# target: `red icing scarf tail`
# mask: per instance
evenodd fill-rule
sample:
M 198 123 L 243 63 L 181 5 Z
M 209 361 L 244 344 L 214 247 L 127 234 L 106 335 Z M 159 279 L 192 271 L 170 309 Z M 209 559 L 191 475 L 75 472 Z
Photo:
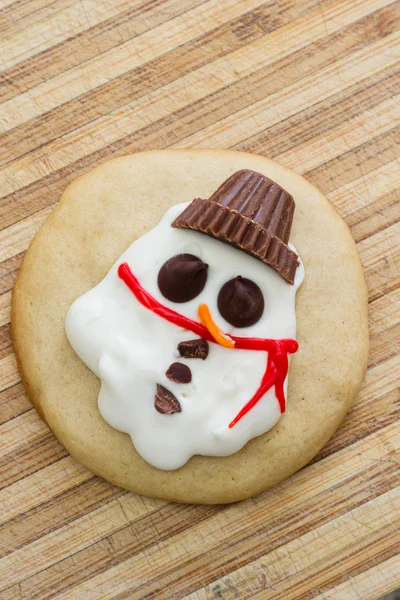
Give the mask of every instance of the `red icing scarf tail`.
M 229 428 L 233 427 L 245 414 L 251 410 L 271 387 L 275 385 L 275 394 L 280 406 L 281 413 L 285 413 L 286 403 L 284 392 L 284 383 L 288 370 L 288 354 L 295 353 L 298 349 L 298 341 L 291 339 L 283 339 L 279 340 L 259 338 L 247 338 L 230 336 L 235 342 L 234 348 L 257 351 L 262 350 L 268 352 L 267 367 L 257 390 L 253 396 L 243 407 L 231 422 Z M 142 287 L 127 263 L 121 263 L 118 268 L 118 275 L 142 305 L 164 319 L 182 328 L 187 329 L 209 342 L 216 343 L 213 337 L 205 326 L 163 305 Z

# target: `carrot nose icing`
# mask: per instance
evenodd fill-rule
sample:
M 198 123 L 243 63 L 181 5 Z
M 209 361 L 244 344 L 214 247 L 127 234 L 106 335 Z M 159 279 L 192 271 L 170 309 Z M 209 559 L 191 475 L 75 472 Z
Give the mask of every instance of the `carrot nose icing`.
M 296 340 L 290 339 L 271 339 L 230 336 L 222 332 L 213 321 L 207 305 L 203 304 L 199 306 L 199 317 L 205 322 L 199 323 L 161 304 L 143 288 L 127 263 L 121 263 L 118 268 L 118 276 L 127 286 L 142 305 L 159 316 L 180 327 L 190 330 L 200 336 L 203 340 L 221 344 L 226 347 L 248 350 L 266 351 L 268 355 L 266 370 L 258 388 L 253 397 L 246 403 L 235 417 L 229 424 L 230 429 L 248 413 L 271 387 L 275 386 L 275 394 L 280 406 L 281 413 L 285 413 L 286 403 L 284 391 L 284 383 L 288 370 L 288 355 L 297 352 L 298 344 Z
M 221 331 L 212 318 L 210 311 L 207 304 L 200 304 L 198 310 L 198 314 L 200 319 L 202 323 L 207 329 L 217 343 L 227 348 L 235 348 L 235 343 L 231 337 Z

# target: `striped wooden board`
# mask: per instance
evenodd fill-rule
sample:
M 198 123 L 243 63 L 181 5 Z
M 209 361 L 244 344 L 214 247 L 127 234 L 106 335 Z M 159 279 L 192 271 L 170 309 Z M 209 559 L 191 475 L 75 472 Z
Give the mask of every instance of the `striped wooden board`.
M 400 585 L 400 439 L 398 382 L 400 373 L 399 337 L 400 265 L 399 147 L 400 131 L 400 2 L 383 0 L 0 0 L 0 103 L 0 599 L 178 599 L 195 600 L 266 599 L 374 600 Z M 325 193 L 353 230 L 365 268 L 370 298 L 371 352 L 367 379 L 358 402 L 336 435 L 310 466 L 277 487 L 249 501 L 226 507 L 183 506 L 137 497 L 96 478 L 71 459 L 32 409 L 19 380 L 10 337 L 10 298 L 14 279 L 30 240 L 51 211 L 68 182 L 106 158 L 140 150 L 166 147 L 234 148 L 264 154 L 301 173 Z

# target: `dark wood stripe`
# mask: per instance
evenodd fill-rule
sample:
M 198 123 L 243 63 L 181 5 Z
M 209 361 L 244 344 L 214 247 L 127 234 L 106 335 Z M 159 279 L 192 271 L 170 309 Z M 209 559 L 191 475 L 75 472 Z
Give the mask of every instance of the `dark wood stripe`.
M 74 4 L 80 0 L 53 0 L 49 2 L 49 0 L 24 0 L 15 2 L 6 7 L 0 9 L 0 32 L 9 38 L 19 32 L 48 17 L 57 13 Z
M 123 529 L 47 569 L 43 572 L 33 576 L 22 583 L 24 593 L 29 594 L 30 600 L 39 598 L 43 600 L 74 586 L 87 579 L 110 568 L 134 555 L 153 547 L 184 531 L 195 524 L 199 524 L 220 512 L 224 508 L 216 506 L 185 506 L 174 504 L 170 504 L 133 523 L 128 527 Z
M 132 7 L 49 48 L 42 51 L 22 62 L 0 73 L 0 82 L 3 81 L 3 87 L 0 91 L 0 102 L 5 102 L 37 85 L 96 57 L 126 42 L 151 29 L 180 15 L 197 6 L 203 4 L 206 0 L 148 0 L 138 7 Z
M 11 337 L 11 328 L 10 323 L 0 327 L 0 360 L 5 357 L 13 353 L 13 349 Z
M 0 199 L 0 227 L 5 227 L 27 216 L 32 212 L 53 204 L 55 198 L 59 197 L 69 182 L 102 160 L 127 153 L 168 146 L 199 130 L 199 123 L 206 126 L 216 122 L 234 111 L 239 110 L 265 96 L 266 84 L 272 93 L 314 71 L 314 60 L 318 68 L 322 68 L 321 59 L 322 54 L 327 64 L 331 64 L 345 47 L 345 53 L 353 51 L 371 41 L 367 36 L 367 30 L 362 30 L 354 45 L 353 36 L 359 28 L 348 32 L 348 44 L 345 45 L 346 29 L 327 45 L 326 41 L 313 45 L 283 61 L 279 61 L 225 89 L 170 115 L 70 164 L 11 194 Z M 272 157 L 344 120 L 343 115 L 353 117 L 360 112 L 381 102 L 400 90 L 400 78 L 390 75 L 391 70 L 387 69 L 349 87 L 346 91 L 318 104 L 279 124 L 268 129 L 268 133 L 263 133 L 265 147 L 254 150 L 236 145 L 236 149 L 255 151 Z M 325 109 L 320 130 L 312 128 L 321 118 L 320 111 Z M 297 131 L 288 131 L 297 122 L 299 139 L 295 137 Z M 300 65 L 296 70 L 292 66 L 293 59 Z M 307 127 L 306 118 L 315 118 Z M 249 87 L 253 91 L 249 97 Z M 372 33 L 374 40 L 377 33 Z M 356 103 L 352 98 L 355 94 Z M 331 105 L 333 113 L 331 120 Z
M 1 392 L 0 393 L 0 425 L 32 409 L 32 405 L 27 396 L 23 387 L 22 383 L 19 383 Z
M 371 336 L 370 339 L 370 350 L 369 367 L 373 367 L 399 354 L 399 349 L 398 342 L 400 339 L 400 322 L 391 327 Z M 400 396 L 400 389 L 399 394 Z
M 344 421 L 336 433 L 326 445 L 317 455 L 310 464 L 315 463 L 367 437 L 373 433 L 389 425 L 398 422 L 400 415 L 400 389 L 395 389 L 362 405 L 356 399 L 356 404 L 346 417 Z
M 104 480 L 94 477 L 70 489 L 63 493 L 53 497 L 47 502 L 40 504 L 40 498 L 38 498 L 38 505 L 31 510 L 7 522 L 0 526 L 0 557 L 5 555 L 59 528 L 123 495 L 127 494 L 127 492 L 110 484 Z
M 398 288 L 400 284 L 400 250 L 393 235 L 393 245 L 395 249 L 389 261 L 385 256 L 379 260 L 376 265 L 365 270 L 365 274 L 366 278 L 369 297 L 369 302 L 373 301 Z M 390 227 L 387 228 L 388 236 L 393 234 L 389 231 Z M 378 235 L 382 234 L 381 230 L 380 234 L 375 234 Z
M 312 504 L 318 506 L 318 510 L 310 511 L 310 500 L 299 504 L 286 511 L 283 507 L 281 518 L 268 518 L 260 525 L 244 529 L 240 534 L 226 535 L 222 542 L 206 553 L 202 553 L 200 546 L 198 556 L 144 582 L 139 580 L 133 591 L 129 590 L 129 598 L 140 600 L 162 597 L 162 590 L 168 589 L 169 598 L 180 598 L 232 571 L 297 538 L 331 520 L 393 488 L 396 483 L 396 464 L 391 463 L 384 469 L 378 464 L 346 480 L 346 494 L 341 483 L 314 498 Z M 173 536 L 222 511 L 230 511 L 229 507 L 208 507 L 182 506 L 171 504 L 125 528 L 26 580 L 21 584 L 23 592 L 32 600 L 49 598 L 51 594 L 57 594 L 103 572 L 112 567 L 167 540 L 174 544 Z M 249 501 L 247 518 L 250 523 L 252 512 L 257 512 L 259 504 Z M 264 494 L 267 502 L 267 493 L 277 493 L 277 489 Z
M 236 150 L 261 154 L 273 158 L 307 141 L 328 131 L 332 128 L 347 121 L 376 106 L 382 102 L 400 93 L 400 62 L 396 69 L 390 68 L 376 74 L 359 82 L 332 96 L 280 122 L 272 127 L 267 126 L 259 133 L 231 147 Z
M 0 489 L 8 486 L 36 472 L 68 455 L 67 452 L 50 431 L 49 432 L 27 443 L 23 443 L 14 451 L 0 458 Z
M 68 133 L 127 104 L 216 59 L 242 47 L 291 21 L 294 14 L 304 14 L 319 6 L 318 0 L 308 0 L 301 5 L 301 12 L 296 6 L 296 0 L 287 0 L 287 8 L 283 11 L 276 3 L 268 4 L 217 27 L 210 32 L 202 35 L 176 48 L 139 68 L 131 70 L 105 84 L 62 105 L 26 123 L 7 132 L 0 137 L 0 160 L 5 164 L 9 161 L 9 157 L 17 158 L 32 150 Z
M 355 238 L 356 242 L 360 242 L 370 236 L 372 232 L 377 233 L 399 220 L 400 216 L 399 191 L 396 189 L 390 193 L 371 202 L 367 205 L 358 210 L 353 212 L 346 217 L 346 221 L 351 229 L 353 237 Z
M 391 468 L 391 480 L 382 482 L 382 471 L 373 483 L 375 487 L 367 487 L 361 483 L 359 475 L 353 480 L 358 489 L 341 502 L 336 499 L 329 503 L 329 493 L 314 501 L 319 510 L 311 511 L 306 504 L 303 511 L 301 505 L 293 511 L 283 511 L 284 525 L 280 520 L 271 522 L 267 519 L 260 530 L 251 529 L 248 535 L 228 537 L 220 546 L 162 574 L 131 591 L 126 590 L 114 599 L 119 600 L 128 597 L 132 600 L 152 600 L 158 598 L 163 589 L 168 589 L 169 597 L 182 597 L 208 585 L 217 579 L 254 561 L 283 544 L 287 544 L 328 521 L 346 513 L 347 510 L 355 508 L 393 488 L 395 484 L 395 468 Z M 397 533 L 389 525 L 380 538 L 386 538 L 391 547 L 397 538 Z M 360 560 L 365 560 L 365 556 Z
M 17 273 L 22 263 L 23 257 L 26 252 L 22 252 L 0 263 L 0 294 L 10 290 L 13 287 Z
M 11 13 L 19 10 L 24 7 L 26 7 L 28 13 L 36 10 L 37 9 L 32 6 L 32 4 L 31 0 L 15 0 L 15 1 L 2 8 L 0 8 L 0 16 L 3 16 L 2 17 L 8 13 Z
M 384 165 L 395 160 L 399 155 L 398 149 L 400 142 L 400 125 L 376 137 L 371 137 L 368 141 L 352 150 L 344 153 L 330 161 L 327 162 L 317 168 L 305 173 L 304 176 L 325 194 L 357 179 L 365 174 L 375 170 Z
M 346 550 L 340 553 L 336 561 L 332 562 L 325 568 L 324 587 L 318 588 L 323 592 L 328 589 L 334 588 L 342 583 L 375 566 L 397 555 L 398 553 L 398 542 L 396 534 L 392 527 L 400 526 L 398 520 L 397 523 L 383 528 L 377 537 L 375 545 L 373 545 L 371 550 L 369 540 L 365 540 L 356 556 L 355 565 L 343 572 L 343 562 L 353 556 L 354 548 L 346 548 Z M 298 577 L 304 590 L 305 582 L 312 590 L 313 581 L 320 581 L 320 574 L 318 567 L 314 566 L 312 578 L 309 572 L 305 572 L 302 576 Z M 305 600 L 310 597 L 308 591 L 303 591 L 300 595 L 296 596 L 296 600 Z M 280 594 L 275 596 L 276 599 L 286 597 Z M 295 593 L 296 587 L 290 589 Z M 380 550 L 381 544 L 384 549 Z

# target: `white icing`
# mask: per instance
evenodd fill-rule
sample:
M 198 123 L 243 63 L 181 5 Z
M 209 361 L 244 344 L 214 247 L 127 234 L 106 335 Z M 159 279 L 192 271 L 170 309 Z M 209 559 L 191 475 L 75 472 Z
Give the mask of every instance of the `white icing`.
M 304 277 L 303 265 L 298 266 L 294 285 L 290 285 L 270 267 L 244 252 L 198 232 L 172 228 L 171 223 L 187 205 L 181 204 L 170 209 L 156 227 L 133 243 L 116 262 L 102 282 L 74 302 L 67 313 L 66 330 L 69 341 L 78 355 L 102 381 L 97 405 L 103 417 L 112 427 L 129 434 L 138 453 L 151 464 L 161 469 L 178 469 L 193 455 L 225 456 L 235 453 L 251 439 L 264 433 L 274 426 L 281 415 L 273 387 L 231 430 L 227 426 L 257 390 L 265 370 L 267 355 L 264 351 L 231 350 L 211 342 L 207 360 L 181 358 L 177 350 L 178 342 L 199 337 L 163 319 L 141 305 L 127 286 L 118 276 L 117 269 L 122 262 L 127 262 L 143 287 L 161 303 L 198 322 L 198 305 L 206 302 L 216 323 L 224 332 L 243 337 L 280 338 L 296 338 L 295 294 Z M 180 253 L 193 253 L 209 265 L 207 283 L 201 294 L 187 303 L 176 304 L 163 297 L 158 288 L 157 279 L 159 270 L 166 260 Z M 264 315 L 255 325 L 245 328 L 234 328 L 222 318 L 217 307 L 217 296 L 223 284 L 238 275 L 251 279 L 261 288 L 265 301 Z M 181 404 L 182 412 L 169 415 L 159 414 L 154 407 L 156 383 L 163 385 L 173 393 Z M 175 360 L 187 364 L 192 371 L 192 381 L 188 384 L 172 383 L 164 374 Z

